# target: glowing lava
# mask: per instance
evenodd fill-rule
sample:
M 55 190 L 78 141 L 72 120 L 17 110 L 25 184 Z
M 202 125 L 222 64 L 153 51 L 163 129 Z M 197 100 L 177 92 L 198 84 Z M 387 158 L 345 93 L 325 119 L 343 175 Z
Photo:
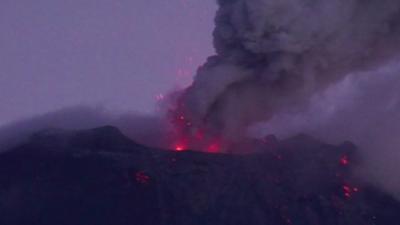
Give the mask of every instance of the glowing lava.
M 349 164 L 349 160 L 347 155 L 345 155 L 341 157 L 340 162 L 341 165 L 345 166 Z
M 222 142 L 220 138 L 210 135 L 211 132 L 207 132 L 207 130 L 197 124 L 195 124 L 183 113 L 185 110 L 184 105 L 177 104 L 179 105 L 178 109 L 172 110 L 170 113 L 170 121 L 174 129 L 173 133 L 172 148 L 176 151 L 183 151 L 188 149 L 199 150 L 211 153 L 216 153 L 221 152 L 222 147 Z
M 207 147 L 207 152 L 212 153 L 217 153 L 219 152 L 221 148 L 219 143 L 214 143 L 210 145 Z
M 345 197 L 349 199 L 350 198 L 354 195 L 352 194 L 359 192 L 359 189 L 356 187 L 352 187 L 349 185 L 344 184 L 342 188 L 343 188 L 343 193 Z
M 175 145 L 174 149 L 177 151 L 184 151 L 188 149 L 184 146 L 186 145 L 178 144 L 176 145 Z
M 149 184 L 150 180 L 150 176 L 149 176 L 143 171 L 138 171 L 140 172 L 136 172 L 135 177 L 136 182 L 143 185 Z

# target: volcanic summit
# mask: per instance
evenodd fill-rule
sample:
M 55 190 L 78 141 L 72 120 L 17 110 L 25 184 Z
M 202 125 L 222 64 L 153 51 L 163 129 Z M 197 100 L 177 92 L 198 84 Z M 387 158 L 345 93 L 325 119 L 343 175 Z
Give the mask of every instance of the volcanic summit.
M 152 225 L 229 225 L 355 225 L 397 225 L 400 220 L 400 202 L 380 190 L 357 179 L 352 175 L 352 171 L 357 165 L 359 160 L 357 147 L 348 142 L 337 146 L 325 144 L 303 134 L 286 140 L 276 140 L 272 148 L 267 141 L 262 150 L 256 153 L 239 155 L 197 152 L 193 151 L 170 151 L 145 147 L 127 138 L 116 128 L 108 126 L 87 130 L 74 131 L 62 130 L 45 130 L 32 135 L 29 141 L 0 155 L 0 223 L 10 225 L 121 225 L 129 224 Z

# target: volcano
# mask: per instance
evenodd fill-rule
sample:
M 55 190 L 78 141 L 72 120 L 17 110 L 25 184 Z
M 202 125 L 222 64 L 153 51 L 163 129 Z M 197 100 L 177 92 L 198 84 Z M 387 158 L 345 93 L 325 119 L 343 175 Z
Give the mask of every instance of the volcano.
M 286 225 L 398 225 L 400 220 L 400 202 L 376 188 L 362 182 L 354 177 L 351 172 L 360 160 L 355 146 L 349 142 L 336 146 L 326 144 L 305 135 L 301 135 L 285 140 L 279 140 L 269 137 L 256 153 L 240 155 L 224 154 L 214 154 L 192 151 L 169 151 L 142 146 L 127 138 L 116 128 L 108 126 L 87 130 L 76 131 L 56 130 L 45 130 L 32 135 L 29 141 L 0 155 L 0 224 L 9 225 L 120 225 L 132 224 L 143 225 Z

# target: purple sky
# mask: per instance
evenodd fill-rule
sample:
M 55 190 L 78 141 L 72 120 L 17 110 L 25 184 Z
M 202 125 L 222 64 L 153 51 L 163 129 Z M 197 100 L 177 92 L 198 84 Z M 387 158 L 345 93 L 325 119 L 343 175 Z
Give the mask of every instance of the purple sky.
M 80 104 L 100 105 L 119 110 L 129 110 L 149 112 L 154 109 L 156 95 L 189 83 L 196 68 L 213 52 L 211 37 L 213 26 L 213 19 L 216 8 L 215 0 L 34 0 L 0 0 L 0 125 L 11 121 L 64 107 Z

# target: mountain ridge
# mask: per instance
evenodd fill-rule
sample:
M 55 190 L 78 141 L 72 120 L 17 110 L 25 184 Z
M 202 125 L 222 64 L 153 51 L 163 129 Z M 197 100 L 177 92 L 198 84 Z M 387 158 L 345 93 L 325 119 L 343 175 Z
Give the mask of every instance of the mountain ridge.
M 84 225 L 154 224 L 165 225 L 222 225 L 260 224 L 282 225 L 286 224 L 305 225 L 342 225 L 367 224 L 398 225 L 400 208 L 400 203 L 385 193 L 355 178 L 350 171 L 357 162 L 357 150 L 353 144 L 347 142 L 339 146 L 328 145 L 303 135 L 288 140 L 278 141 L 272 150 L 265 146 L 266 151 L 244 155 L 214 154 L 190 151 L 179 152 L 162 150 L 143 146 L 125 137 L 117 128 L 107 126 L 93 129 L 73 131 L 53 130 L 42 131 L 32 135 L 29 141 L 9 151 L 0 154 L 0 223 L 11 225 L 61 225 L 65 224 Z

